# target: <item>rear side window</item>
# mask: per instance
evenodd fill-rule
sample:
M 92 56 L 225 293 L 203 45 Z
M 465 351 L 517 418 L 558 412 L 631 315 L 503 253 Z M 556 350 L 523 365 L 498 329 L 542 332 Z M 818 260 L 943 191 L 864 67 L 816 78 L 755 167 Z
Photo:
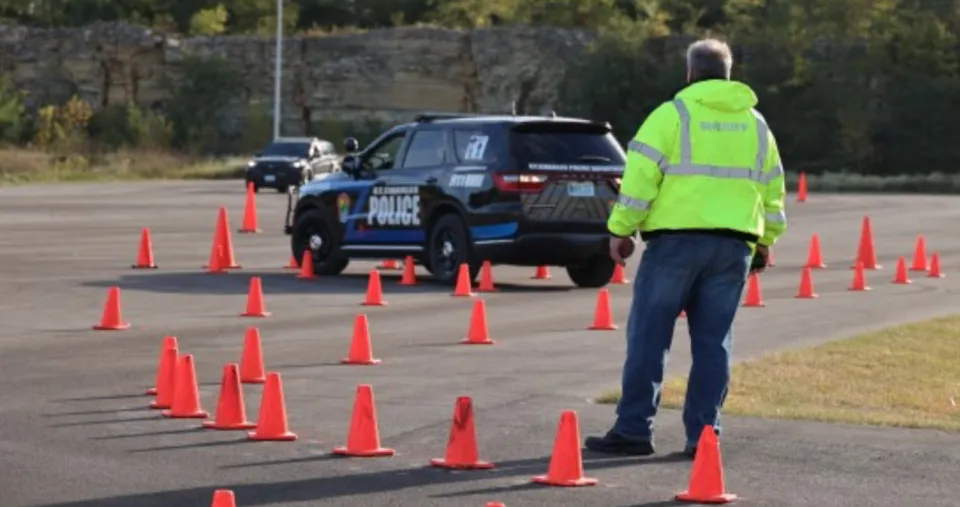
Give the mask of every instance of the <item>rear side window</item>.
M 457 160 L 462 163 L 488 164 L 496 161 L 496 151 L 493 146 L 494 142 L 490 134 L 478 129 L 459 129 L 453 131 Z
M 537 131 L 533 132 L 513 132 L 515 153 L 523 164 L 588 165 L 616 165 L 621 166 L 625 164 L 625 155 L 612 134 L 595 132 L 564 132 Z
M 446 146 L 445 133 L 440 130 L 421 130 L 415 132 L 407 152 L 403 165 L 404 168 L 433 167 L 444 164 L 447 150 Z

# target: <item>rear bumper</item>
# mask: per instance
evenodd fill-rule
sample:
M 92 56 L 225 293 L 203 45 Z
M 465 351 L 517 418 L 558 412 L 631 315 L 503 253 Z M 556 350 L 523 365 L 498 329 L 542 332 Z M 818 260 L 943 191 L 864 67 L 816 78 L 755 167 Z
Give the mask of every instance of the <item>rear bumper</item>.
M 580 265 L 599 255 L 607 255 L 609 248 L 609 236 L 605 234 L 526 234 L 510 240 L 492 240 L 475 242 L 474 247 L 478 256 L 495 264 L 507 264 L 525 266 L 553 265 L 558 266 Z

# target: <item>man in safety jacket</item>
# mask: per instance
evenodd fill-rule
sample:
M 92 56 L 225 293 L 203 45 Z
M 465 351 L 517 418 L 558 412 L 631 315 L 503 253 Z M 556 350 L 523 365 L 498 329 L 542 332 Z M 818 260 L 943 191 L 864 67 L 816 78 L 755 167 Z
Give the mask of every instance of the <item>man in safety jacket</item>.
M 731 329 L 748 273 L 764 269 L 770 249 L 786 229 L 784 174 L 776 142 L 762 115 L 753 108 L 759 100 L 746 84 L 730 80 L 732 54 L 726 43 L 709 39 L 693 43 L 687 51 L 688 86 L 650 114 L 629 144 L 627 161 L 619 197 L 608 222 L 611 257 L 621 264 L 633 252 L 636 231 L 646 243 L 634 284 L 634 296 L 627 326 L 627 349 L 616 422 L 606 435 L 586 438 L 586 447 L 597 452 L 637 455 L 654 454 L 653 425 L 659 404 L 662 380 L 676 320 L 685 309 L 691 340 L 692 361 L 683 416 L 686 433 L 686 455 L 693 457 L 703 427 L 711 424 L 719 434 L 719 414 L 725 399 L 730 379 Z

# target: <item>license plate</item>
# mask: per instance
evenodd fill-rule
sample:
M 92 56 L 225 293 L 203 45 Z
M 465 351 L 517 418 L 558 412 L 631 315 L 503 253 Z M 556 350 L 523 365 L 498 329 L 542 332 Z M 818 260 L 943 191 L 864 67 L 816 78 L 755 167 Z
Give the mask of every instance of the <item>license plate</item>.
M 264 181 L 268 183 L 276 182 L 275 181 L 276 178 L 275 175 L 264 175 Z
M 567 192 L 570 197 L 593 197 L 595 194 L 594 182 L 567 182 Z

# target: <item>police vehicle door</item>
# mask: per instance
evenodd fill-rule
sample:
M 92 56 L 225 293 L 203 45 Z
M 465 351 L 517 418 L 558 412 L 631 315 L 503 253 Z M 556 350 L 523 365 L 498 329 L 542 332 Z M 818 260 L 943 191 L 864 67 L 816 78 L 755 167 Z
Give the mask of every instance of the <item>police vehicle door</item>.
M 390 172 L 379 203 L 375 206 L 387 212 L 372 217 L 374 226 L 394 231 L 391 236 L 395 238 L 398 249 L 412 252 L 421 250 L 426 241 L 425 220 L 426 216 L 424 212 L 437 197 L 439 176 L 448 161 L 448 142 L 445 129 L 427 126 L 419 128 L 413 132 L 399 166 Z
M 387 136 L 365 151 L 360 161 L 359 172 L 355 177 L 363 183 L 358 194 L 354 196 L 349 192 L 343 192 L 338 198 L 338 211 L 341 222 L 345 224 L 344 235 L 341 248 L 348 251 L 377 251 L 388 250 L 396 241 L 393 233 L 378 224 L 387 221 L 392 212 L 390 206 L 395 204 L 389 197 L 390 193 L 386 189 L 389 179 L 389 174 L 395 171 L 409 137 L 405 129 Z

